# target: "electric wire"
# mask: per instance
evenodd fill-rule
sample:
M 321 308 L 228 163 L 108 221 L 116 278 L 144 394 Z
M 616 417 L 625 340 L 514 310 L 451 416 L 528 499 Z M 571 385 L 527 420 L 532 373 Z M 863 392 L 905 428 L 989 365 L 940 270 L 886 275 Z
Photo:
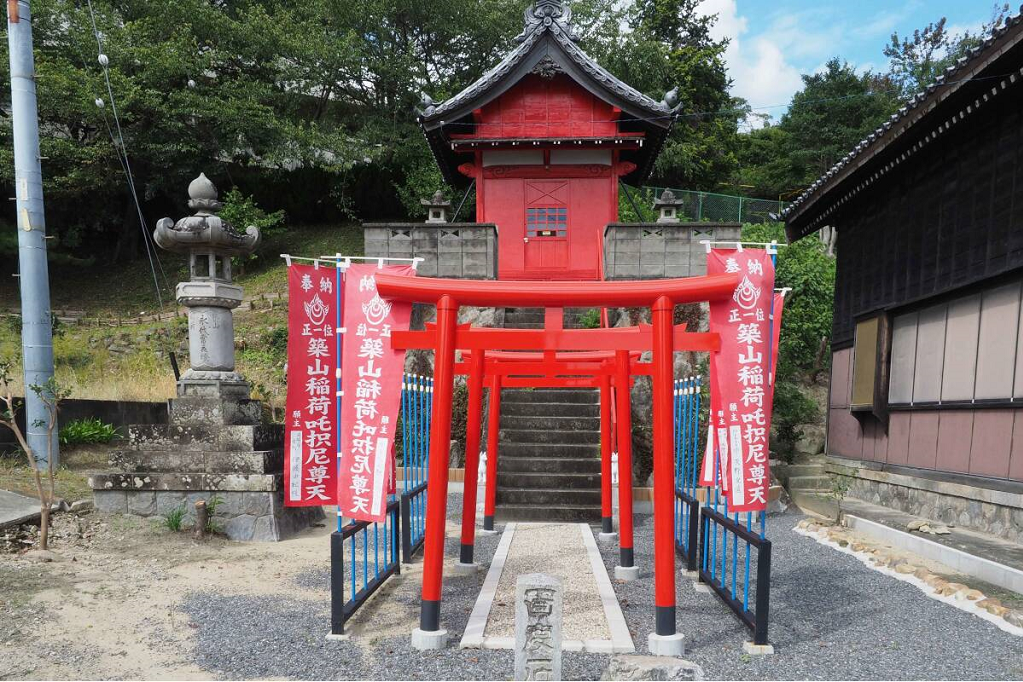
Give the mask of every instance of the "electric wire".
M 127 180 L 131 196 L 135 206 L 152 275 L 160 311 L 165 309 L 164 303 L 157 274 L 157 266 L 164 281 L 164 286 L 169 286 L 168 280 L 157 251 L 148 230 L 138 197 L 117 110 L 116 103 L 109 75 L 108 65 L 101 60 L 100 64 L 102 68 L 118 138 L 120 146 L 114 139 L 105 111 L 103 113 L 105 124 Z M 91 0 L 86 0 L 100 59 L 104 56 L 103 47 Z

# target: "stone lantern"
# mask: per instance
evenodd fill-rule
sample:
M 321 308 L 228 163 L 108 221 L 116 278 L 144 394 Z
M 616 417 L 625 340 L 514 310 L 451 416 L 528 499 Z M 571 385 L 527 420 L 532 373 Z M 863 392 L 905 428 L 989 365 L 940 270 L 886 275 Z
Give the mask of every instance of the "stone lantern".
M 157 223 L 153 238 L 159 246 L 169 251 L 188 254 L 190 279 L 176 285 L 176 301 L 188 309 L 190 367 L 180 378 L 177 388 L 178 397 L 249 398 L 249 385 L 235 369 L 233 320 L 232 310 L 242 302 L 243 292 L 241 287 L 232 283 L 231 257 L 251 254 L 261 241 L 257 227 L 250 226 L 242 233 L 216 215 L 224 204 L 218 201 L 217 188 L 203 173 L 188 186 L 189 198 L 188 206 L 196 213 L 174 223 L 170 218 L 163 218 Z
M 428 211 L 428 216 L 426 222 L 431 224 L 436 223 L 448 223 L 447 214 L 451 207 L 451 202 L 445 198 L 442 190 L 438 189 L 430 200 L 421 199 L 420 202 Z
M 665 189 L 659 198 L 654 199 L 653 208 L 659 211 L 658 223 L 679 223 L 678 211 L 683 206 L 683 201 L 675 197 L 674 193 L 669 189 Z
M 129 425 L 126 447 L 110 453 L 109 470 L 89 475 L 97 509 L 141 516 L 165 516 L 174 510 L 184 510 L 186 526 L 198 523 L 200 507 L 208 510 L 215 499 L 215 523 L 231 540 L 277 541 L 324 517 L 319 507 L 285 507 L 283 485 L 284 427 L 280 424 L 263 423 L 261 402 L 250 398 L 250 386 L 235 369 L 232 310 L 242 302 L 242 288 L 231 282 L 231 257 L 250 255 L 260 242 L 259 230 L 249 226 L 243 235 L 215 214 L 222 208 L 214 184 L 203 173 L 189 184 L 189 206 L 195 213 L 176 222 L 166 217 L 157 223 L 153 238 L 161 248 L 189 255 L 190 278 L 176 286 L 176 302 L 188 308 L 190 367 L 177 382 L 177 397 L 169 402 L 168 423 Z

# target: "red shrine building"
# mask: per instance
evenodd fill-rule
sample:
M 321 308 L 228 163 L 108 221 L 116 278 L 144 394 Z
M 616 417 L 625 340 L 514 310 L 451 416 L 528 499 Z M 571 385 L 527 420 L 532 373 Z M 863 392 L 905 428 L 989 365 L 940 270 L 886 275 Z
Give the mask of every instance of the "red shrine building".
M 541 0 L 526 10 L 524 31 L 516 38 L 517 46 L 481 78 L 447 101 L 436 103 L 424 94 L 418 120 L 447 183 L 464 189 L 475 183 L 476 221 L 497 226 L 497 278 L 514 280 L 601 280 L 604 226 L 618 221 L 619 181 L 637 186 L 645 180 L 670 129 L 679 106 L 673 90 L 658 102 L 615 78 L 578 47 L 569 7 L 553 0 Z

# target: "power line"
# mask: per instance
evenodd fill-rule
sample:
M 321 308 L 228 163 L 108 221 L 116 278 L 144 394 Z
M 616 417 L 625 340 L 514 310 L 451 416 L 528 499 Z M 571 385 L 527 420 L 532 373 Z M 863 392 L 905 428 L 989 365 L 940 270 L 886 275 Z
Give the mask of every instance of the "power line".
M 107 91 L 110 99 L 111 109 L 120 146 L 115 141 L 105 111 L 103 113 L 105 124 L 127 180 L 131 196 L 135 206 L 152 275 L 159 306 L 164 310 L 164 304 L 156 270 L 158 265 L 165 286 L 169 286 L 155 243 L 151 244 L 151 240 L 138 197 L 117 110 L 116 103 L 109 76 L 109 60 L 104 51 L 91 0 L 87 0 L 94 37 L 98 48 L 98 60 L 102 68 Z M 102 99 L 97 102 L 102 110 Z

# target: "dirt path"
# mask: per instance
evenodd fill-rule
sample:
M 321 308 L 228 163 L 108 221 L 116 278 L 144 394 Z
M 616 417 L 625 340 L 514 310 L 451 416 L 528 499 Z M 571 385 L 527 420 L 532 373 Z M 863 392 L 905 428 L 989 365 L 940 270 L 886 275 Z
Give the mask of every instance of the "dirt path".
M 0 554 L 0 679 L 208 679 L 213 674 L 191 663 L 195 643 L 194 624 L 177 606 L 187 593 L 201 589 L 227 595 L 256 595 L 278 593 L 283 589 L 308 598 L 293 577 L 300 572 L 326 567 L 329 527 L 311 528 L 289 542 L 241 544 L 214 539 L 196 543 L 187 533 L 173 533 L 148 520 L 92 513 L 81 517 L 65 514 L 56 517 L 51 546 L 59 560 L 40 564 L 18 554 Z

